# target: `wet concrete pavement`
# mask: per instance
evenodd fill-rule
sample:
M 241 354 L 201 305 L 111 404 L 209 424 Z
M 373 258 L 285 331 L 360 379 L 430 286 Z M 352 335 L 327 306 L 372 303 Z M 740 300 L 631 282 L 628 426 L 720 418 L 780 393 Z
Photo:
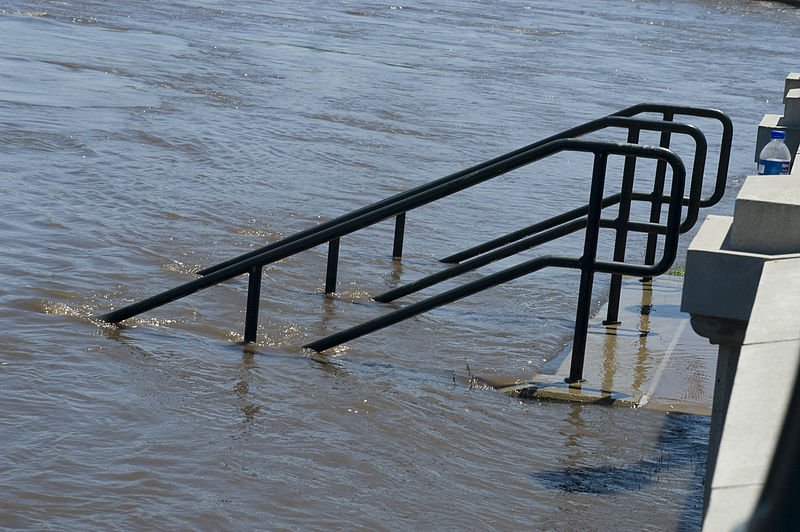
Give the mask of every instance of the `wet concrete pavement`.
M 489 382 L 503 392 L 548 399 L 607 403 L 623 406 L 647 408 L 704 415 L 711 415 L 717 348 L 693 331 L 689 322 L 689 315 L 680 312 L 683 277 L 666 275 L 645 283 L 632 276 L 624 279 L 619 312 L 619 325 L 603 325 L 607 312 L 607 303 L 590 320 L 583 374 L 585 382 L 568 385 L 563 380 L 569 375 L 571 345 L 545 368 L 543 373 L 525 382 Z

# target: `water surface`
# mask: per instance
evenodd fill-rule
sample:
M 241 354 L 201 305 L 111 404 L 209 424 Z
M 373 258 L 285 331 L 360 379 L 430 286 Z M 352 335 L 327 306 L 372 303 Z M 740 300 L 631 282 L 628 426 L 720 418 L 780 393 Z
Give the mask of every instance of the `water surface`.
M 438 268 L 437 258 L 586 202 L 588 161 L 574 154 L 549 160 L 409 214 L 404 261 L 390 261 L 392 223 L 385 222 L 342 241 L 339 292 L 329 300 L 322 295 L 325 249 L 309 251 L 266 268 L 257 346 L 245 351 L 240 344 L 247 284 L 243 277 L 135 318 L 118 327 L 98 324 L 91 317 L 193 279 L 193 272 L 359 207 L 629 105 L 648 101 L 720 108 L 732 117 L 736 128 L 728 195 L 712 212 L 727 215 L 744 176 L 752 172 L 756 125 L 764 113 L 781 111 L 782 78 L 796 67 L 800 12 L 780 4 L 751 1 L 662 0 L 501 3 L 478 1 L 401 4 L 335 1 L 300 6 L 290 2 L 8 2 L 0 5 L 0 108 L 0 297 L 4 462 L 0 466 L 1 524 L 7 528 L 234 529 L 577 529 L 666 530 L 699 528 L 707 419 L 651 411 L 524 401 L 466 385 L 469 375 L 530 377 L 569 345 L 578 277 L 570 272 L 543 272 L 352 342 L 332 355 L 312 356 L 298 346 L 386 311 L 368 297 Z M 717 124 L 700 121 L 712 146 L 720 138 Z M 578 253 L 581 239 L 568 239 L 559 250 Z

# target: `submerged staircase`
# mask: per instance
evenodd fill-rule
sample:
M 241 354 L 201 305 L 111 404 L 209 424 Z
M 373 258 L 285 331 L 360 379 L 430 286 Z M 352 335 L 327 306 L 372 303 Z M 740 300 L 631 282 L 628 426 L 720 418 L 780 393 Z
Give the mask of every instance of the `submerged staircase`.
M 617 323 L 622 275 L 634 275 L 647 279 L 666 273 L 677 255 L 679 235 L 693 228 L 700 208 L 714 205 L 724 196 L 733 130 L 730 118 L 715 109 L 642 103 L 567 130 L 501 156 L 396 195 L 198 272 L 198 278 L 133 304 L 96 316 L 103 321 L 117 323 L 243 274 L 249 275 L 244 337 L 245 343 L 256 340 L 263 266 L 326 243 L 328 248 L 325 294 L 335 292 L 340 238 L 391 217 L 396 218 L 392 257 L 402 258 L 406 212 L 566 150 L 594 154 L 589 204 L 441 259 L 452 266 L 416 281 L 372 297 L 378 304 L 392 301 L 493 262 L 580 231 L 584 231 L 584 247 L 581 256 L 543 255 L 401 308 L 354 327 L 304 345 L 308 349 L 322 351 L 489 288 L 548 267 L 571 268 L 581 271 L 570 371 L 566 382 L 581 382 L 594 275 L 597 271 L 612 274 L 606 323 Z M 710 118 L 721 122 L 722 128 L 715 183 L 710 196 L 702 197 L 707 145 L 704 134 L 695 126 L 675 121 L 676 116 Z M 625 158 L 620 192 L 605 197 L 604 192 L 609 155 Z M 643 191 L 635 188 L 636 161 L 641 157 L 658 161 L 651 189 Z M 681 159 L 670 148 L 672 135 L 685 135 L 694 141 L 694 156 L 689 177 Z M 643 263 L 628 262 L 625 256 L 629 231 L 648 234 Z M 596 258 L 600 228 L 613 228 L 615 236 L 613 260 L 609 261 Z M 627 130 L 626 142 L 587 141 L 579 137 L 606 129 Z M 635 202 L 650 203 L 650 216 L 647 222 L 631 220 L 631 205 Z M 638 144 L 641 130 L 661 132 L 659 147 Z M 615 218 L 603 217 L 604 208 L 617 206 Z M 660 120 L 636 118 L 645 112 L 662 116 Z M 656 257 L 658 236 L 662 236 L 661 257 Z M 667 167 L 672 171 L 667 191 Z

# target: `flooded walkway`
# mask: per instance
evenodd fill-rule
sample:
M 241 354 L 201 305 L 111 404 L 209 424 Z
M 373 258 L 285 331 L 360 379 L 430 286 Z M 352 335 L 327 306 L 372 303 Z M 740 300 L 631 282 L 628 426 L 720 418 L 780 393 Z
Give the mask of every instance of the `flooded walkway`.
M 587 343 L 583 375 L 585 382 L 568 385 L 563 381 L 569 374 L 571 357 L 568 349 L 544 368 L 543 373 L 525 382 L 504 383 L 500 380 L 486 381 L 502 391 L 527 397 L 647 408 L 709 416 L 711 412 L 716 361 L 716 348 L 692 331 L 688 316 L 680 311 L 682 277 L 666 275 L 644 283 L 635 278 L 626 278 L 623 284 L 619 316 L 621 324 L 606 326 L 603 322 L 607 314 L 607 304 L 591 319 Z

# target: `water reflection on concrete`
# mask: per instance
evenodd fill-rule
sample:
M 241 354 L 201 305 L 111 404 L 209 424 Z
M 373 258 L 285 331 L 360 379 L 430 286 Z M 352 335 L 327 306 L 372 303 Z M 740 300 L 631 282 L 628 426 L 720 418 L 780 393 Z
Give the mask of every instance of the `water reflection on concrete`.
M 665 276 L 643 284 L 636 279 L 629 279 L 624 283 L 621 298 L 620 325 L 606 326 L 601 323 L 607 309 L 601 309 L 590 322 L 584 366 L 584 383 L 570 387 L 572 397 L 582 391 L 591 396 L 600 393 L 606 401 L 616 398 L 630 406 L 642 406 L 669 411 L 709 415 L 713 391 L 713 378 L 716 359 L 706 340 L 696 335 L 688 325 L 688 317 L 680 312 L 679 308 L 682 286 L 682 278 Z M 569 374 L 570 353 L 569 348 L 545 370 L 545 374 L 535 377 L 530 383 L 508 383 L 504 390 L 526 395 L 525 385 L 529 384 L 534 389 L 542 388 L 541 382 L 553 383 L 543 397 L 552 392 L 557 395 L 564 387 L 558 384 Z M 635 405 L 629 404 L 632 397 Z

